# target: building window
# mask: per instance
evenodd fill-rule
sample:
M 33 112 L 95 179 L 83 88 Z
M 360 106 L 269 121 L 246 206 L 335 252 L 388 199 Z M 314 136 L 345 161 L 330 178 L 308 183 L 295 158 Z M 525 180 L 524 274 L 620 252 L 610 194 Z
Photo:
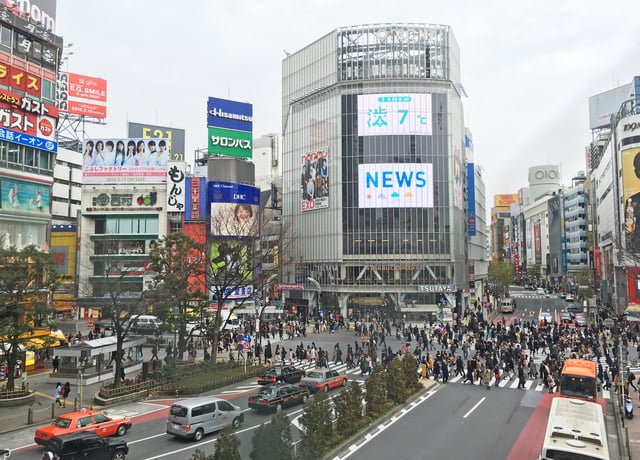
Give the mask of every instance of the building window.
M 5 48 L 6 49 L 10 50 L 12 46 L 12 30 L 4 26 L 0 26 L 0 46 Z
M 55 105 L 55 86 L 54 82 L 42 78 L 42 97 L 45 101 Z
M 7 153 L 8 163 L 21 164 L 20 146 L 16 144 L 8 143 L 8 149 Z

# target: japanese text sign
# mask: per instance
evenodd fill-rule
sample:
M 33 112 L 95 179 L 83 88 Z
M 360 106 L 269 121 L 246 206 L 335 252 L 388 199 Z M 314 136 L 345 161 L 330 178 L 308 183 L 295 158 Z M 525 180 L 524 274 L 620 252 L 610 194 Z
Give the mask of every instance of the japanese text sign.
M 432 135 L 432 101 L 431 94 L 367 94 L 358 96 L 358 136 L 391 135 Z
M 169 162 L 167 165 L 167 212 L 185 212 L 186 180 L 186 162 Z
M 208 127 L 208 153 L 244 158 L 252 158 L 252 132 L 237 131 L 212 127 Z

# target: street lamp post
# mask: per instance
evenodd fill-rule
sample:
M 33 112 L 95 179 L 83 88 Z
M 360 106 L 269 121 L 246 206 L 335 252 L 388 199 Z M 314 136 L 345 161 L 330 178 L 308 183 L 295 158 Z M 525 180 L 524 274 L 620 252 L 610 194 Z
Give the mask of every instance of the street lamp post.
M 258 364 L 261 365 L 261 354 L 263 353 L 262 346 L 262 317 L 267 304 L 266 299 L 269 297 L 264 295 L 266 286 L 269 286 L 270 283 L 278 277 L 278 273 L 274 273 L 266 280 L 263 286 L 262 293 L 262 303 L 259 314 L 257 320 L 257 325 L 256 330 L 258 334 Z

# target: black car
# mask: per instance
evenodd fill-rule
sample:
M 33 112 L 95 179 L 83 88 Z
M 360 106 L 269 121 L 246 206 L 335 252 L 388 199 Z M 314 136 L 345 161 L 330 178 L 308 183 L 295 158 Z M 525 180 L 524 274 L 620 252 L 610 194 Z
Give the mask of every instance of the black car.
M 308 389 L 292 385 L 282 383 L 269 385 L 259 389 L 257 393 L 248 398 L 248 406 L 259 411 L 279 411 L 284 408 L 297 404 L 302 404 L 306 402 L 310 394 Z
M 85 431 L 51 437 L 49 446 L 44 451 L 42 455 L 42 460 L 124 460 L 129 450 L 126 441 L 112 438 L 103 438 L 95 433 Z
M 0 458 L 1 460 L 5 460 L 9 458 L 11 453 L 11 451 L 7 449 L 0 448 Z
M 298 383 L 305 374 L 303 370 L 297 369 L 296 367 L 288 365 L 277 365 L 269 368 L 265 371 L 263 375 L 259 376 L 257 380 L 258 384 L 265 385 L 278 382 L 291 383 Z

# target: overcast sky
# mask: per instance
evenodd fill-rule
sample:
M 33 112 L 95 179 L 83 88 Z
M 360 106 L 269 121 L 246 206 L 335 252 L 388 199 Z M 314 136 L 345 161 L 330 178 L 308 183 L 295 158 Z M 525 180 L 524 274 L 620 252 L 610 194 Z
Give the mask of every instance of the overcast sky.
M 334 29 L 342 26 L 395 22 L 412 22 L 450 25 L 460 47 L 462 83 L 469 97 L 463 99 L 466 126 L 473 132 L 476 163 L 484 166 L 489 210 L 495 193 L 513 193 L 527 185 L 527 167 L 542 164 L 561 164 L 565 185 L 580 170 L 585 170 L 585 147 L 592 138 L 588 123 L 588 96 L 628 83 L 640 70 L 640 3 L 632 1 L 554 0 L 521 1 L 507 0 L 422 1 L 386 0 L 172 0 L 58 0 L 56 33 L 73 45 L 67 70 L 108 80 L 108 117 L 106 126 L 87 126 L 88 137 L 126 137 L 126 120 L 186 129 L 186 152 L 206 147 L 206 99 L 212 96 L 251 102 L 254 107 L 254 137 L 281 130 L 281 63 L 286 51 L 295 52 Z

